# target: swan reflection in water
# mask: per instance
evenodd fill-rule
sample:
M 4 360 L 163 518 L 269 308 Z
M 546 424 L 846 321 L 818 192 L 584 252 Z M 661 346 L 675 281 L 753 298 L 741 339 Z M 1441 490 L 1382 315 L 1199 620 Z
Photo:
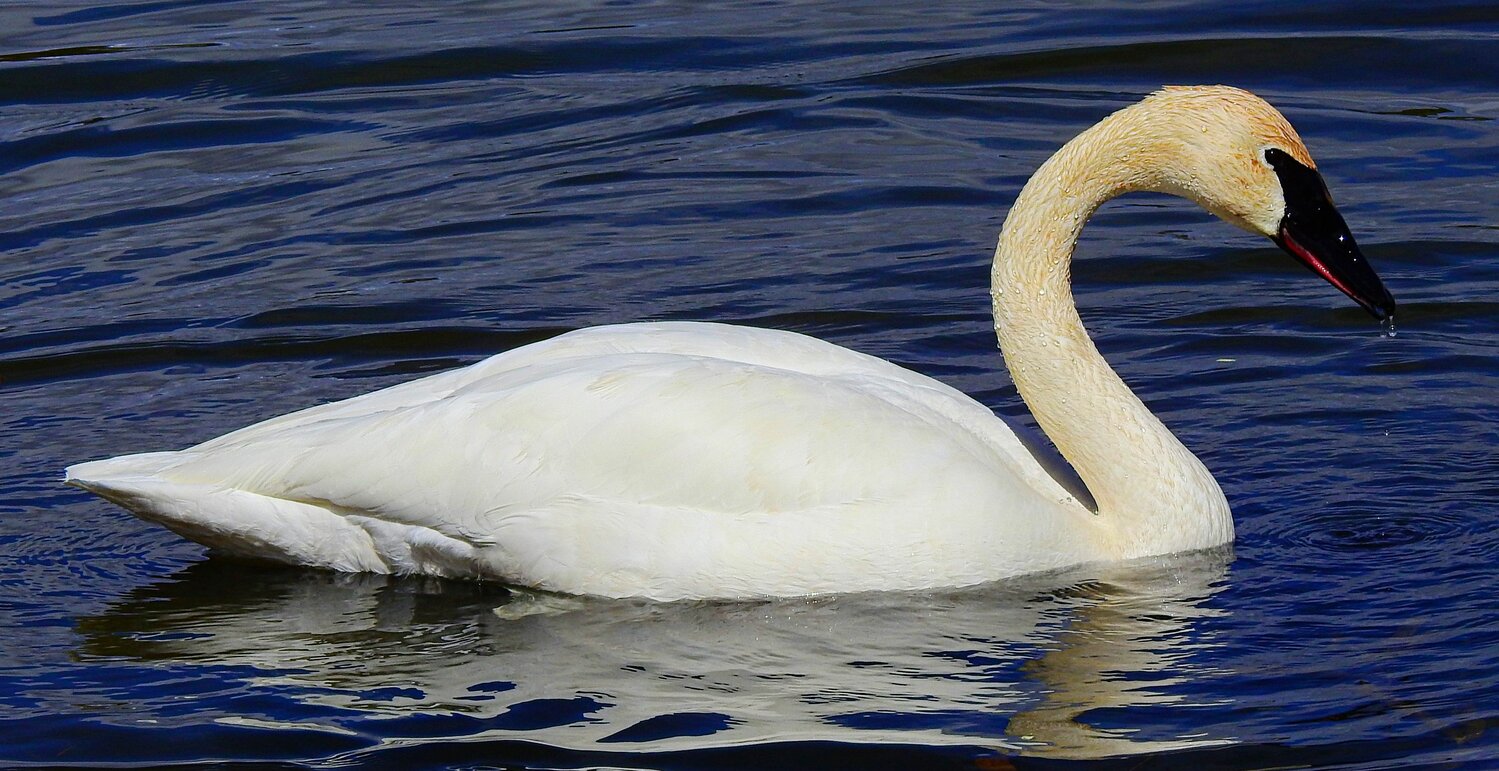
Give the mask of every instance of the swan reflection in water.
M 106 657 L 213 667 L 212 678 L 247 666 L 249 682 L 227 682 L 224 690 L 268 689 L 308 706 L 289 725 L 283 715 L 222 714 L 213 720 L 339 731 L 346 728 L 412 742 L 455 735 L 522 738 L 573 749 L 654 751 L 806 740 L 989 747 L 1008 755 L 1095 758 L 1227 743 L 1231 737 L 1169 734 L 1158 710 L 1190 705 L 1191 681 L 1211 676 L 1213 596 L 1221 590 L 1230 553 L 1222 549 L 1027 577 L 959 591 L 838 595 L 802 600 L 660 603 L 524 597 L 492 584 L 309 571 L 216 560 L 198 563 L 171 578 L 133 591 L 104 613 L 79 619 L 80 658 Z M 1090 715 L 1132 708 L 1130 729 L 1090 726 Z M 443 716 L 459 722 L 423 736 Z M 423 728 L 401 721 L 420 714 Z

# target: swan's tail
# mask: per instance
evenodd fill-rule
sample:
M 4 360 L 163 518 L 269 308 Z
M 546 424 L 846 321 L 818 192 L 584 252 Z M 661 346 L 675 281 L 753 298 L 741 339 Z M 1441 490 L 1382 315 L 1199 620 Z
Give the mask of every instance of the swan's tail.
M 92 492 L 126 509 L 145 520 L 160 524 L 176 533 L 211 548 L 231 554 L 351 572 L 394 572 L 376 547 L 369 531 L 354 518 L 339 514 L 315 503 L 284 499 L 233 488 L 176 480 L 165 471 L 182 461 L 182 453 L 160 452 L 124 456 L 72 465 L 66 469 L 64 483 Z

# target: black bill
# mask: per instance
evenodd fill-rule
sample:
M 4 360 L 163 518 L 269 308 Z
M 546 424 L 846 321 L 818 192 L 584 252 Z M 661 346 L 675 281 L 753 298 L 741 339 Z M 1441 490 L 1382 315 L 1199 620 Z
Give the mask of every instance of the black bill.
M 1272 148 L 1265 151 L 1265 157 L 1279 177 L 1285 198 L 1285 214 L 1275 241 L 1280 247 L 1352 299 L 1376 318 L 1382 320 L 1393 317 L 1396 308 L 1393 297 L 1359 250 L 1345 222 L 1333 204 L 1320 174 L 1278 149 Z

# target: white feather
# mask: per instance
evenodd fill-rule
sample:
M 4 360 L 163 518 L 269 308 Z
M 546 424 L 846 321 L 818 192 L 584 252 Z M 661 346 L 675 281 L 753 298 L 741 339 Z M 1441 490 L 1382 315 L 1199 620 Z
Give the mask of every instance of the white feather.
M 193 539 L 223 550 L 336 569 L 486 577 L 559 592 L 656 598 L 727 597 L 956 586 L 1089 561 L 1158 554 L 1225 543 L 1234 532 L 1226 499 L 1206 469 L 1126 387 L 1090 342 L 1071 301 L 1068 265 L 1082 223 L 1104 200 L 1132 189 L 1176 190 L 1243 226 L 1264 229 L 1283 219 L 1285 202 L 1274 173 L 1257 159 L 1268 143 L 1306 157 L 1285 119 L 1251 94 L 1208 86 L 1164 91 L 1117 113 L 1068 143 L 1030 180 L 1007 219 L 992 270 L 996 330 L 1017 387 L 1040 422 L 1098 499 L 1096 515 L 1058 485 L 991 411 L 947 385 L 880 360 L 794 333 L 709 324 L 653 323 L 588 329 L 511 351 L 469 367 L 265 421 L 180 452 L 128 456 L 72 466 L 66 479 Z
M 964 583 L 1078 561 L 1080 553 L 1040 514 L 1019 531 L 1030 538 L 995 532 L 991 521 L 1003 508 L 1060 509 L 1084 522 L 1090 515 L 1033 463 L 1003 421 L 953 388 L 880 360 L 789 332 L 710 324 L 658 323 L 587 329 L 496 356 L 470 367 L 266 421 L 178 453 L 150 453 L 72 466 L 68 479 L 191 538 L 228 551 L 341 569 L 485 576 L 556 591 L 657 597 L 769 595 Z

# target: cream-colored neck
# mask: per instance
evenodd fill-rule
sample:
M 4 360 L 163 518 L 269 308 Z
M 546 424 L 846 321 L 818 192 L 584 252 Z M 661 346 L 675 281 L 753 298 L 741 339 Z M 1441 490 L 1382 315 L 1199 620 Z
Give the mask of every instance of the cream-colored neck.
M 1006 219 L 993 262 L 992 287 L 995 327 L 1002 353 L 1019 392 L 1039 424 L 1095 495 L 1108 546 L 1120 558 L 1198 548 L 1231 540 L 1232 522 L 1223 494 L 1209 472 L 1116 375 L 1089 338 L 1078 315 L 1071 292 L 1070 263 L 1083 224 L 1107 199 L 1131 191 L 1172 189 L 1168 153 L 1136 110 L 1123 110 L 1071 141 L 1037 171 L 1022 191 Z

